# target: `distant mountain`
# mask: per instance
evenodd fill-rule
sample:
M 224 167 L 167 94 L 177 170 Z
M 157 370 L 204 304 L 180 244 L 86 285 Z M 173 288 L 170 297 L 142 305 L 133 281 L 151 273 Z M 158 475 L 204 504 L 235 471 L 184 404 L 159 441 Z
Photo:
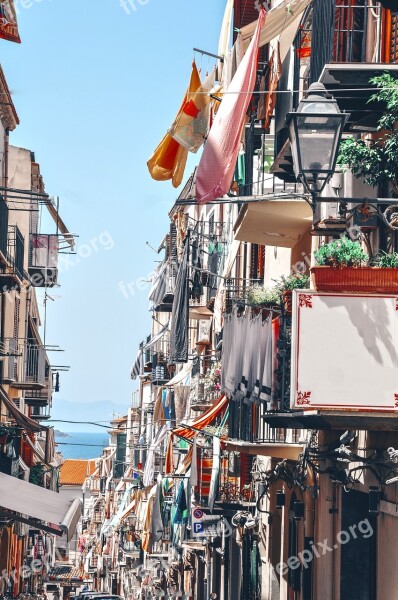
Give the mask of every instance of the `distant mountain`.
M 55 428 L 60 428 L 64 431 L 73 432 L 77 431 L 86 432 L 98 432 L 107 427 L 112 419 L 114 415 L 126 415 L 128 411 L 128 403 L 123 404 L 119 404 L 112 402 L 103 401 L 92 403 L 82 403 L 67 401 L 60 399 L 59 400 L 56 395 L 53 401 L 52 414 L 53 424 Z M 89 424 L 93 422 L 103 426 L 101 428 L 95 425 Z
M 70 436 L 70 435 L 61 431 L 57 429 L 54 429 L 54 433 L 56 437 L 61 438 L 69 438 Z

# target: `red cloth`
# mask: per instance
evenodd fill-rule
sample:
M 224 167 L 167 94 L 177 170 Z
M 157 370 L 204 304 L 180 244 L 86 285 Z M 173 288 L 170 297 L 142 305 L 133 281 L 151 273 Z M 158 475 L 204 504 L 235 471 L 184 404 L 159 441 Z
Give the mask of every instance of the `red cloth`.
M 262 9 L 259 16 L 256 30 L 249 47 L 222 101 L 209 134 L 198 169 L 196 183 L 196 198 L 201 205 L 223 196 L 229 191 L 232 181 L 240 145 L 242 130 L 245 122 L 245 118 L 255 86 L 257 75 L 258 52 L 260 35 L 266 19 L 266 11 Z

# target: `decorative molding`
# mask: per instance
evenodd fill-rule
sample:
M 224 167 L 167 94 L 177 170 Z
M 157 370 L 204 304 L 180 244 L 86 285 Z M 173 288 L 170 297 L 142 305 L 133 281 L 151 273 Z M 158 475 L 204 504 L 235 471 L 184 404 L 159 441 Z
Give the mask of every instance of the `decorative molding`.
M 299 406 L 308 405 L 312 404 L 310 400 L 312 392 L 308 391 L 306 392 L 302 392 L 298 391 L 297 393 L 297 397 L 296 404 Z M 398 397 L 397 400 L 398 402 Z
M 299 307 L 302 308 L 311 308 L 313 307 L 312 302 L 312 296 L 311 294 L 307 294 L 301 293 L 303 294 L 299 294 Z

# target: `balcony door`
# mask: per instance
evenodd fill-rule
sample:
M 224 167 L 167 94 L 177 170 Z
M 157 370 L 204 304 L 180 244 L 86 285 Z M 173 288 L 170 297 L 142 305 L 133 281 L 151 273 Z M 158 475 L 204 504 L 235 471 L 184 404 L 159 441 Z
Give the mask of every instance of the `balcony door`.
M 374 516 L 369 515 L 369 499 L 368 494 L 353 490 L 348 493 L 344 493 L 342 500 L 342 518 L 341 531 L 349 532 L 351 527 L 355 526 L 364 521 L 368 521 L 373 531 L 373 535 L 365 538 L 363 535 L 351 536 L 348 542 L 341 546 L 341 575 L 340 596 L 341 600 L 351 599 L 360 600 L 376 600 L 376 581 L 377 561 L 376 557 L 377 543 L 376 520 Z M 371 529 L 362 526 L 364 530 Z

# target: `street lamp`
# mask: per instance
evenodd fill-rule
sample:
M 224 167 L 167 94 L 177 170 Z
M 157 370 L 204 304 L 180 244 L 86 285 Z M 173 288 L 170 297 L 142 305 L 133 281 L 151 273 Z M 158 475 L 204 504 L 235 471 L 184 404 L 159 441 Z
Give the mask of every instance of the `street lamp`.
M 317 195 L 321 193 L 335 170 L 339 147 L 345 125 L 350 115 L 341 112 L 334 98 L 326 98 L 327 91 L 322 83 L 316 82 L 309 87 L 307 97 L 301 101 L 296 112 L 289 113 L 287 117 L 293 162 L 296 179 L 302 182 L 307 191 L 312 195 L 313 205 L 315 207 Z

